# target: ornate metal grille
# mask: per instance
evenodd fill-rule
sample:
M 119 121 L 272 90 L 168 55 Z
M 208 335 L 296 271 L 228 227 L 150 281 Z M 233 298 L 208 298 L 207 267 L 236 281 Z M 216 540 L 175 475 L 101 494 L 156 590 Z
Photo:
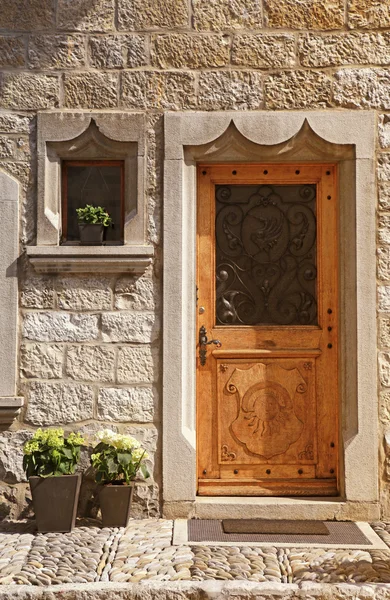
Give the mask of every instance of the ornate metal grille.
M 218 325 L 317 325 L 316 216 L 316 185 L 216 185 L 216 312 Z

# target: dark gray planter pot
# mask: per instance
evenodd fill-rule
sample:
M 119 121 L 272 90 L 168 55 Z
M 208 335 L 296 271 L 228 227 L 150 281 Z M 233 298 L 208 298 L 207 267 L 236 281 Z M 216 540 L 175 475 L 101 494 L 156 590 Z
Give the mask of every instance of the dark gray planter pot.
M 104 485 L 99 491 L 99 498 L 102 517 L 102 527 L 126 527 L 129 519 L 134 489 L 134 482 L 131 482 L 130 485 Z
M 100 224 L 78 223 L 80 238 L 80 245 L 102 245 L 104 237 L 104 226 Z
M 29 478 L 31 492 L 38 531 L 43 533 L 48 532 L 70 532 L 75 525 L 78 502 L 81 484 L 81 475 L 77 474 L 43 478 L 34 476 Z

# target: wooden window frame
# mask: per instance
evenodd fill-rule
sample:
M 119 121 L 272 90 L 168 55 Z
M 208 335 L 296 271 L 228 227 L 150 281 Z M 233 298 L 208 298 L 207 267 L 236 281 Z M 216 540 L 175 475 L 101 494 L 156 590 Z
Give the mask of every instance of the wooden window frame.
M 125 201 L 125 187 L 124 183 L 125 179 L 125 160 L 63 160 L 61 163 L 61 185 L 62 189 L 61 208 L 61 220 L 62 224 L 61 231 L 61 244 L 64 245 L 71 243 L 67 240 L 68 226 L 68 167 L 85 166 L 116 166 L 121 168 L 120 175 L 121 179 L 120 204 L 120 239 L 117 241 L 122 245 L 124 241 Z M 117 242 L 106 242 L 105 245 L 117 245 Z

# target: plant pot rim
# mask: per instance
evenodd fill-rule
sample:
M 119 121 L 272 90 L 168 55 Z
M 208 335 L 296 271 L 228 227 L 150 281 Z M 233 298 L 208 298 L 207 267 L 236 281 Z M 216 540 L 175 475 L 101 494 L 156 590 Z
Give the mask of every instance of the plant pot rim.
M 32 478 L 39 479 L 48 479 L 64 477 L 81 477 L 81 473 L 76 473 L 72 474 L 67 474 L 53 475 L 45 476 L 33 475 L 28 478 L 29 479 L 34 479 Z

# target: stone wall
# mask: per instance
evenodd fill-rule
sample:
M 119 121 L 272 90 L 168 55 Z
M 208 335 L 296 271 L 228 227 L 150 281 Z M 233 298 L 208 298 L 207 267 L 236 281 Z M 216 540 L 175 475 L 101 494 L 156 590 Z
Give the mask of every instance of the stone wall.
M 36 426 L 57 424 L 91 433 L 104 425 L 131 432 L 145 442 L 154 460 L 154 482 L 137 489 L 138 514 L 158 514 L 161 465 L 160 438 L 161 389 L 160 348 L 161 297 L 160 236 L 162 180 L 162 116 L 164 110 L 203 110 L 376 109 L 378 116 L 378 332 L 381 430 L 377 439 L 382 461 L 382 503 L 384 516 L 390 516 L 390 488 L 384 434 L 390 423 L 390 6 L 389 2 L 375 0 L 189 0 L 1 0 L 0 11 L 0 168 L 19 180 L 21 189 L 20 340 L 20 394 L 25 395 L 26 405 L 16 424 L 0 435 L 0 512 L 14 516 L 22 515 L 28 499 L 20 461 L 20 445 Z M 23 256 L 23 248 L 36 242 L 36 111 L 53 108 L 144 111 L 148 117 L 146 198 L 148 213 L 148 241 L 156 246 L 154 266 L 143 277 L 38 276 Z M 86 481 L 81 511 L 93 514 L 93 502 L 87 498 L 91 485 Z M 373 381 L 373 394 L 377 394 L 377 382 Z

